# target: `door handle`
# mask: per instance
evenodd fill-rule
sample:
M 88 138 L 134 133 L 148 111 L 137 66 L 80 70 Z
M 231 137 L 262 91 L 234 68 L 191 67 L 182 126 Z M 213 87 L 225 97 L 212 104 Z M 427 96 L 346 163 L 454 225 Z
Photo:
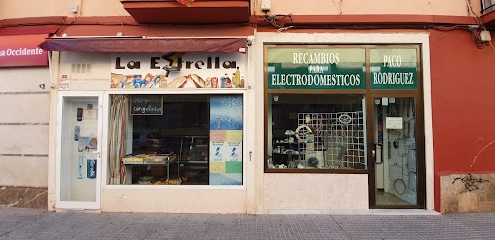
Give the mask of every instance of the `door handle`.
M 383 164 L 383 145 L 382 143 L 371 143 L 374 145 L 374 149 L 372 149 L 371 154 L 373 158 L 377 158 L 376 157 L 376 151 L 377 147 L 381 147 L 379 148 L 382 150 L 381 152 L 380 159 L 381 157 L 380 162 L 376 161 L 376 159 L 375 159 L 374 164 L 376 165 Z

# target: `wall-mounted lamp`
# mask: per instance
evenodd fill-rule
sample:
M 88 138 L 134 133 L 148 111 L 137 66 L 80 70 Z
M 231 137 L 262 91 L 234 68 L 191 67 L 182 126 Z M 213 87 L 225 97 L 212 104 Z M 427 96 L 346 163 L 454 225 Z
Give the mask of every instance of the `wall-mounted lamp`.
M 45 90 L 45 84 L 43 83 L 41 84 L 39 84 L 40 91 L 41 90 Z

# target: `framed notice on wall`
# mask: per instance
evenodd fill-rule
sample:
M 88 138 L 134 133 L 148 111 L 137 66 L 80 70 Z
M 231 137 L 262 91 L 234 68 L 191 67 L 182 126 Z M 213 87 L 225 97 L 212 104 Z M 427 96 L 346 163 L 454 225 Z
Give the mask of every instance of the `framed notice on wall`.
M 163 113 L 163 96 L 159 95 L 130 95 L 130 111 L 131 115 L 162 115 Z

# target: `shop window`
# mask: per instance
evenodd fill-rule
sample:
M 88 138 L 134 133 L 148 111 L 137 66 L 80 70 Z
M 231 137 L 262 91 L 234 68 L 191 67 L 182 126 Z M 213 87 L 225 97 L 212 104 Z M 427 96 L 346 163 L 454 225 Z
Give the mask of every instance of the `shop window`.
M 365 144 L 365 121 L 363 113 L 364 96 L 359 94 L 302 94 L 280 93 L 268 93 L 268 115 L 266 148 L 267 146 L 266 170 L 271 171 L 317 172 L 366 169 Z
M 139 185 L 242 185 L 242 116 L 243 110 L 242 95 L 203 95 L 199 94 L 189 95 L 172 94 L 168 95 L 144 94 L 146 95 L 112 95 L 112 104 L 110 108 L 109 139 L 109 162 L 111 179 L 110 184 Z

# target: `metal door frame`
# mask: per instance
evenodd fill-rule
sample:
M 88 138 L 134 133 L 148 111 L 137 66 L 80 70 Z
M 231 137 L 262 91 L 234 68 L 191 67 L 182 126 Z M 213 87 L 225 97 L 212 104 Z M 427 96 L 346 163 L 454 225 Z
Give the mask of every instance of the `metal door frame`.
M 56 187 L 55 196 L 56 202 L 55 209 L 89 209 L 93 210 L 101 208 L 101 182 L 103 170 L 102 165 L 102 157 L 101 150 L 102 152 L 103 120 L 103 93 L 90 91 L 91 92 L 67 91 L 68 92 L 59 91 L 57 98 L 57 124 L 56 128 L 57 132 L 56 137 L 57 141 L 56 152 L 56 161 L 55 165 L 56 169 L 55 171 L 56 175 L 55 177 Z M 88 202 L 80 201 L 69 201 L 61 200 L 61 173 L 62 153 L 61 144 L 63 140 L 62 135 L 65 134 L 73 134 L 73 132 L 68 133 L 63 131 L 62 127 L 64 99 L 67 98 L 76 98 L 79 97 L 93 97 L 97 99 L 98 105 L 93 107 L 99 110 L 97 112 L 98 119 L 97 148 L 96 154 L 97 154 L 97 172 L 95 180 L 96 196 L 95 201 Z
M 367 155 L 369 191 L 369 205 L 370 209 L 426 209 L 426 175 L 425 160 L 424 113 L 423 100 L 421 95 L 421 91 L 373 91 L 369 94 L 367 94 L 366 106 L 367 118 Z M 375 189 L 376 185 L 375 180 L 375 157 L 372 156 L 372 150 L 375 149 L 374 141 L 375 137 L 374 124 L 375 124 L 374 119 L 376 118 L 374 110 L 374 99 L 378 97 L 411 97 L 415 99 L 416 127 L 415 125 L 416 149 L 417 173 L 417 205 L 377 205 L 376 200 Z

